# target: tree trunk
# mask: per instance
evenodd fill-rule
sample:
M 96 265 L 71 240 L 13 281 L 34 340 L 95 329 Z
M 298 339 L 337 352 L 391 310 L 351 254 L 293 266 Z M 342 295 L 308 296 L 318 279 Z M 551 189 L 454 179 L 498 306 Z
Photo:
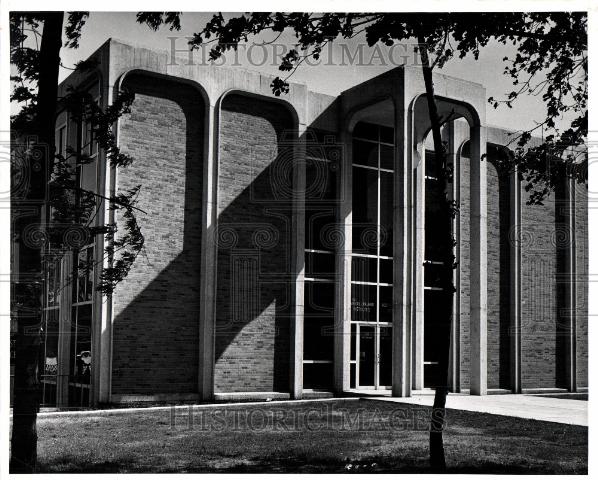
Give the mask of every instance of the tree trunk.
M 15 359 L 10 469 L 10 473 L 27 473 L 36 471 L 37 459 L 37 438 L 36 421 L 39 408 L 39 349 L 41 340 L 43 279 L 41 245 L 26 234 L 33 227 L 34 235 L 43 238 L 45 228 L 42 213 L 46 197 L 47 183 L 54 153 L 54 129 L 57 99 L 57 91 L 62 33 L 63 12 L 49 12 L 43 15 L 43 30 L 41 42 L 38 87 L 38 101 L 35 121 L 24 135 L 35 137 L 33 148 L 28 155 L 29 189 L 24 199 L 15 201 L 12 206 L 15 229 L 19 244 L 18 265 L 19 278 L 13 286 L 17 307 L 13 312 L 18 328 L 15 339 L 14 348 Z M 26 218 L 19 210 L 29 207 Z
M 452 274 L 454 261 L 453 250 L 453 237 L 449 230 L 448 236 L 442 239 L 442 258 L 443 266 L 441 276 L 441 285 L 443 289 L 441 293 L 441 300 L 443 316 L 440 322 L 441 327 L 437 329 L 436 334 L 442 337 L 439 366 L 439 378 L 438 383 L 435 387 L 435 396 L 432 410 L 430 432 L 430 467 L 436 471 L 446 471 L 446 466 L 443 437 L 446 410 L 445 406 L 448 392 L 448 373 L 454 288 L 452 280 Z M 443 216 L 448 219 L 452 217 L 452 209 L 449 196 L 452 180 L 447 168 L 447 157 L 441 136 L 441 122 L 434 96 L 434 88 L 432 74 L 432 67 L 430 63 L 424 37 L 419 34 L 418 39 L 420 56 L 425 86 L 436 160 L 439 166 L 440 176 L 443 181 L 445 199 L 439 207 Z

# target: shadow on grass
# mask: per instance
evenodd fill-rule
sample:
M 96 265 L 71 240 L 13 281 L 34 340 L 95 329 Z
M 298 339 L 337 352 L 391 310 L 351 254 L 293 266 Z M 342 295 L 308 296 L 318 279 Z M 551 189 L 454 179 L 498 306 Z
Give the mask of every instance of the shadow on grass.
M 310 458 L 303 456 L 284 458 L 260 458 L 246 459 L 244 463 L 226 466 L 228 462 L 208 460 L 203 464 L 193 462 L 188 464 L 170 465 L 144 465 L 136 463 L 134 458 L 120 458 L 110 461 L 83 463 L 68 455 L 58 459 L 50 465 L 40 465 L 39 472 L 58 473 L 62 472 L 77 473 L 244 473 L 400 473 L 426 474 L 435 473 L 429 468 L 427 458 L 402 458 L 392 459 L 376 456 L 361 458 L 357 461 L 348 459 L 341 461 L 335 458 Z M 466 464 L 448 465 L 446 474 L 503 474 L 507 475 L 520 474 L 532 475 L 543 474 L 587 474 L 587 466 L 582 465 L 577 469 L 562 469 L 552 464 L 542 462 L 529 464 L 525 459 L 519 459 L 519 464 L 508 464 L 481 460 L 474 465 Z

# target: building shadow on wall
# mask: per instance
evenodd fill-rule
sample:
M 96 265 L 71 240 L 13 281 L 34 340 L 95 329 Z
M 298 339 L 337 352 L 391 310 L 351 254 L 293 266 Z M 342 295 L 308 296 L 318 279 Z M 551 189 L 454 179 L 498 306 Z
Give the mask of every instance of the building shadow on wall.
M 200 281 L 202 197 L 203 139 L 205 105 L 198 90 L 183 84 L 141 73 L 131 73 L 123 84 L 137 94 L 131 113 L 121 120 L 120 141 L 134 160 L 130 166 L 119 172 L 118 188 L 122 190 L 138 184 L 142 185 L 138 206 L 146 212 L 137 216 L 145 241 L 144 253 L 140 254 L 126 280 L 117 288 L 116 311 L 113 335 L 112 392 L 118 394 L 197 393 L 199 351 L 198 345 L 200 306 Z
M 304 138 L 298 139 L 296 121 L 285 105 L 252 96 L 229 94 L 222 103 L 220 131 L 219 198 L 218 230 L 216 241 L 218 249 L 215 348 L 215 391 L 267 391 L 286 392 L 290 390 L 292 328 L 291 321 L 295 318 L 292 309 L 296 272 L 305 265 L 294 265 L 293 235 L 307 235 L 303 225 L 293 226 L 294 172 L 298 165 L 296 147 L 298 143 L 307 144 L 308 154 L 313 153 L 314 141 L 316 151 L 323 155 L 324 146 L 317 141 L 327 142 L 329 138 L 317 138 L 311 129 L 324 129 L 337 120 L 335 101 L 311 124 Z M 330 180 L 317 175 L 317 180 L 307 179 L 305 197 L 306 205 L 310 204 L 311 195 Z M 329 330 L 320 335 L 333 335 Z M 305 299 L 296 299 L 301 304 Z
M 148 167 L 163 165 L 159 178 L 150 179 L 151 188 L 146 188 L 138 206 L 149 213 L 140 223 L 146 240 L 146 256 L 139 257 L 129 276 L 116 292 L 123 309 L 116 316 L 113 339 L 113 394 L 196 393 L 199 361 L 200 283 L 202 198 L 203 138 L 205 106 L 196 90 L 176 82 L 139 74 L 128 77 L 128 84 L 137 94 L 128 123 L 129 131 L 122 129 L 121 140 L 136 161 L 119 180 L 119 189 L 145 182 Z M 290 383 L 291 307 L 295 276 L 292 270 L 292 211 L 293 151 L 297 141 L 297 129 L 290 111 L 280 103 L 237 94 L 228 94 L 222 104 L 219 131 L 218 225 L 214 240 L 217 246 L 215 324 L 214 379 L 216 392 L 266 391 L 288 392 Z M 160 136 L 159 143 L 172 141 L 171 149 L 184 156 L 184 182 L 177 175 L 177 171 L 160 152 L 148 147 L 153 133 Z M 184 115 L 184 144 L 177 145 L 178 124 L 167 124 L 165 112 L 153 111 L 163 101 L 174 102 Z M 185 205 L 182 223 L 176 216 L 176 208 L 183 197 Z M 162 267 L 160 260 L 171 255 L 175 257 Z M 156 121 L 166 123 L 154 130 Z M 136 292 L 128 297 L 129 287 Z

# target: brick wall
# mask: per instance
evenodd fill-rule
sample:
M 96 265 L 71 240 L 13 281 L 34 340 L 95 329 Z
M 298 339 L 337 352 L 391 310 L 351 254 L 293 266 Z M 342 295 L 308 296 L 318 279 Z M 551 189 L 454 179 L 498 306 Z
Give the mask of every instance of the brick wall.
M 460 272 L 460 325 L 460 367 L 461 389 L 468 389 L 470 385 L 470 276 L 470 187 L 470 159 L 462 155 L 461 160 L 460 176 L 461 180 L 460 185 L 460 217 L 461 239 L 459 264 Z
M 559 304 L 557 300 L 558 290 L 556 280 L 560 259 L 555 240 L 556 229 L 559 222 L 558 209 L 555 200 L 558 194 L 554 193 L 541 205 L 525 205 L 529 195 L 524 191 L 522 195 L 522 210 L 521 214 L 522 232 L 521 266 L 521 368 L 522 388 L 553 388 L 558 386 L 564 358 L 564 352 L 562 346 L 562 338 L 557 331 L 559 327 L 557 319 Z
M 488 216 L 487 233 L 488 240 L 487 247 L 488 270 L 487 275 L 488 293 L 487 308 L 487 342 L 488 348 L 487 353 L 488 389 L 510 388 L 510 338 L 509 334 L 510 320 L 510 308 L 509 247 L 509 232 L 510 228 L 509 207 L 510 203 L 508 178 L 498 174 L 496 167 L 492 162 L 493 156 L 497 153 L 495 149 L 489 148 L 488 153 L 490 160 L 487 164 L 487 189 L 488 201 L 487 212 Z
M 588 217 L 588 194 L 587 185 L 576 185 L 576 235 L 577 287 L 577 383 L 578 387 L 588 387 L 588 283 L 587 279 L 588 273 L 588 231 L 587 227 Z
M 135 74 L 128 77 L 125 85 L 137 92 L 131 114 L 123 116 L 120 121 L 119 140 L 123 151 L 135 157 L 132 165 L 118 171 L 118 188 L 123 190 L 142 184 L 138 206 L 146 212 L 137 214 L 145 240 L 145 249 L 137 259 L 127 278 L 117 289 L 114 298 L 114 311 L 112 392 L 116 394 L 184 393 L 197 391 L 198 365 L 198 341 L 202 188 L 202 129 L 204 106 L 198 91 L 184 85 Z
M 292 158 L 288 153 L 288 142 L 292 142 L 292 119 L 286 108 L 273 102 L 237 95 L 228 95 L 223 103 L 220 130 L 220 154 L 218 196 L 218 246 L 215 360 L 215 392 L 266 391 L 289 391 L 289 324 L 288 320 L 290 297 L 290 246 Z

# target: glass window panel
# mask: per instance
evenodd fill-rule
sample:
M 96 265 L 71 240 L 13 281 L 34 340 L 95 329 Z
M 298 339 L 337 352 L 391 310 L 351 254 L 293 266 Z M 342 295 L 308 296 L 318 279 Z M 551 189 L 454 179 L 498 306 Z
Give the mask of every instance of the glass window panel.
M 439 366 L 436 362 L 432 364 L 424 364 L 424 388 L 432 388 L 440 386 L 441 382 L 440 378 L 441 378 Z
M 80 169 L 80 184 L 81 188 L 87 191 L 92 192 L 96 192 L 96 162 L 92 160 L 92 162 L 82 165 Z
M 426 181 L 425 196 L 426 209 L 426 213 L 434 214 L 440 211 L 440 209 L 445 198 L 443 187 L 441 182 L 431 181 Z
M 333 322 L 333 318 L 325 319 L 313 319 L 309 318 L 304 320 L 304 360 L 333 360 L 333 341 L 334 337 Z
M 88 248 L 86 252 L 86 269 L 85 273 L 86 283 L 86 300 L 91 302 L 93 294 L 93 258 L 94 248 Z
M 315 364 L 305 363 L 303 366 L 303 371 L 304 389 L 314 389 L 331 390 L 333 383 L 333 366 L 331 363 L 321 364 Z
M 450 219 L 444 219 L 436 215 L 431 215 L 426 217 L 425 242 L 425 258 L 431 260 L 438 260 L 443 258 L 443 251 L 445 247 L 442 244 L 442 240 L 449 241 L 449 233 L 446 232 L 450 230 Z
M 391 127 L 380 126 L 380 141 L 386 143 L 394 144 L 394 129 Z
M 428 177 L 439 178 L 439 167 L 434 151 L 426 150 L 425 155 L 425 175 Z
M 391 284 L 393 283 L 393 260 L 389 259 L 380 259 L 380 283 L 384 283 Z
M 437 287 L 441 286 L 441 282 L 443 269 L 443 265 L 427 263 L 424 263 L 424 285 L 428 287 Z
M 356 333 L 357 327 L 354 323 L 351 326 L 351 347 L 350 359 L 352 360 L 356 360 Z
M 382 386 L 392 386 L 392 331 L 390 327 L 381 327 L 379 330 L 380 339 L 379 340 L 380 349 L 379 358 L 379 384 Z
M 71 321 L 70 328 L 71 332 L 70 337 L 70 353 L 67 366 L 69 374 L 72 377 L 76 372 L 76 353 L 77 321 L 77 317 L 78 307 L 74 306 L 71 309 Z M 68 381 L 74 381 L 71 377 Z
M 76 307 L 78 309 L 77 316 L 77 333 L 75 353 L 76 360 L 75 371 L 76 382 L 90 384 L 91 364 L 91 329 L 92 305 L 84 305 Z
M 334 315 L 334 290 L 335 284 L 332 282 L 328 283 L 320 282 L 308 282 L 305 282 L 304 312 L 306 317 L 310 316 L 315 317 L 329 317 Z
M 354 256 L 352 258 L 352 273 L 351 271 L 352 281 L 377 283 L 377 258 L 360 257 Z
M 319 250 L 334 251 L 338 245 L 339 239 L 340 229 L 336 220 L 334 208 L 327 207 L 327 208 L 315 210 L 311 209 L 306 210 L 305 223 L 306 227 L 305 242 L 305 248 Z
M 309 278 L 334 279 L 335 263 L 335 255 L 331 253 L 321 253 L 305 252 L 305 261 L 306 265 L 305 276 Z
M 361 325 L 360 330 L 359 368 L 359 386 L 375 386 L 374 380 L 376 359 L 375 348 L 376 336 L 375 334 L 375 326 L 367 326 Z
M 444 194 L 441 182 L 434 182 L 426 181 L 425 218 L 426 225 L 425 232 L 425 258 L 429 260 L 438 260 L 442 254 L 442 242 L 451 241 L 447 238 L 451 230 L 451 218 L 442 214 L 441 206 L 444 201 Z
M 49 261 L 48 265 L 47 276 L 47 306 L 57 306 L 59 301 L 59 294 L 60 284 L 59 280 L 60 270 L 60 261 Z
M 380 168 L 394 170 L 394 146 L 380 145 Z
M 363 138 L 371 140 L 378 141 L 379 129 L 377 125 L 372 124 L 364 122 L 359 122 L 355 127 L 353 133 L 353 138 Z
M 355 363 L 351 363 L 350 366 L 350 388 L 354 389 L 355 387 L 356 389 L 356 365 Z
M 376 322 L 376 286 L 366 285 L 361 285 L 351 284 L 351 321 L 361 321 Z
M 43 406 L 56 406 L 56 382 L 58 370 L 58 349 L 59 327 L 59 314 L 60 310 L 56 308 L 44 310 L 45 322 L 43 333 L 43 341 L 41 363 L 41 372 L 40 376 L 41 388 L 41 401 Z
M 393 216 L 394 194 L 393 174 L 388 172 L 380 172 L 380 187 L 381 191 L 380 200 L 380 254 L 386 256 L 393 256 Z
M 441 350 L 439 343 L 445 340 L 440 333 L 442 332 L 442 322 L 447 320 L 446 314 L 442 312 L 443 292 L 430 290 L 424 290 L 424 361 L 429 362 L 431 361 L 436 362 L 440 361 L 439 354 Z
M 353 170 L 353 206 L 352 227 L 353 251 L 357 253 L 362 253 L 377 254 L 377 249 L 376 243 L 378 218 L 377 212 L 378 206 L 378 175 L 376 171 L 355 167 Z
M 59 322 L 59 309 L 51 309 L 45 311 L 46 319 L 44 333 L 44 355 L 43 359 L 44 365 L 42 375 L 46 377 L 49 376 L 57 376 L 58 360 L 58 344 Z
M 78 288 L 77 302 L 82 302 L 86 301 L 86 294 L 85 290 L 86 286 L 86 280 L 84 272 L 79 271 L 78 274 L 77 280 Z
M 393 287 L 385 286 L 379 286 L 380 305 L 379 322 L 392 322 L 393 320 L 392 316 L 393 310 Z
M 353 164 L 358 164 L 378 168 L 378 144 L 373 142 L 364 141 L 358 140 L 353 140 Z
M 312 159 L 308 157 L 306 160 L 306 202 L 319 200 L 320 201 L 334 201 L 336 196 L 336 173 L 331 163 L 326 161 Z

